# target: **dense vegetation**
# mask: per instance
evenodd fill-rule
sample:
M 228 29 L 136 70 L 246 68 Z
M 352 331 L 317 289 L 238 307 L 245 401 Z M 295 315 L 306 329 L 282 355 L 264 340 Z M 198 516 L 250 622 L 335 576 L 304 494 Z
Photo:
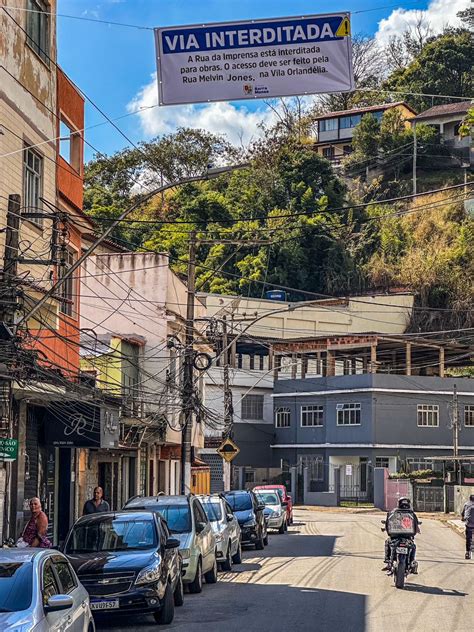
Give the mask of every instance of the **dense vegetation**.
M 417 330 L 472 326 L 474 258 L 474 221 L 464 210 L 462 188 L 386 205 L 382 200 L 405 194 L 413 136 L 395 110 L 387 113 L 380 123 L 370 116 L 364 117 L 354 139 L 354 151 L 345 179 L 335 175 L 330 164 L 315 153 L 310 142 L 314 114 L 340 107 L 337 97 L 318 103 L 306 112 L 285 102 L 278 110 L 277 124 L 264 130 L 262 139 L 243 152 L 229 145 L 224 139 L 204 131 L 184 129 L 108 157 L 96 156 L 86 169 L 85 209 L 97 222 L 98 230 L 106 227 L 144 191 L 187 177 L 205 173 L 209 165 L 248 163 L 246 167 L 209 181 L 188 183 L 156 195 L 113 232 L 116 241 L 130 248 L 169 252 L 175 271 L 185 274 L 190 230 L 199 237 L 197 289 L 220 293 L 262 296 L 267 288 L 286 287 L 292 300 L 403 286 L 416 292 L 421 309 L 412 325 Z M 472 78 L 466 71 L 466 62 L 473 50 L 466 32 L 458 29 L 434 38 L 428 36 L 391 43 L 392 71 L 383 84 L 391 89 L 433 93 L 465 95 L 472 93 Z M 417 127 L 420 159 L 420 178 L 438 167 L 430 158 L 441 150 L 430 127 Z M 382 176 L 369 181 L 356 168 L 372 163 L 383 167 Z M 380 68 L 364 60 L 371 77 L 358 77 L 359 85 L 378 86 L 375 76 Z M 372 54 L 372 45 L 360 37 L 361 56 Z M 364 91 L 364 101 L 388 99 Z M 346 102 L 360 100 L 356 91 Z M 440 173 L 437 183 L 442 184 L 444 176 Z M 451 171 L 459 176 L 461 169 Z

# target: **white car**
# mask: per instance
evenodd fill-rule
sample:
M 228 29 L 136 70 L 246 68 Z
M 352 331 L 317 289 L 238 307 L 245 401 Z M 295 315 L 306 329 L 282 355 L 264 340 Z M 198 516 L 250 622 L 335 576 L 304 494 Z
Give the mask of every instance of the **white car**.
M 209 520 L 216 539 L 216 557 L 218 562 L 223 570 L 230 571 L 233 563 L 239 564 L 242 560 L 241 539 L 241 533 L 239 523 L 230 506 L 225 499 L 218 495 L 201 495 L 199 498 Z
M 95 632 L 95 627 L 90 607 L 88 593 L 79 581 L 73 569 L 65 556 L 56 550 L 35 548 L 0 548 L 0 631 L 8 632 Z
M 280 534 L 287 532 L 286 509 L 282 506 L 280 496 L 276 490 L 259 489 L 255 491 L 257 497 L 265 506 L 264 513 L 268 529 L 277 529 Z

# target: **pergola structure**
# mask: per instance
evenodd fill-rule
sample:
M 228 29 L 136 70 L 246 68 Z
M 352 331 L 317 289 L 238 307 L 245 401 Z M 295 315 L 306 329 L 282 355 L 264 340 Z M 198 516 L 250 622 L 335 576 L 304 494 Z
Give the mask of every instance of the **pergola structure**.
M 348 375 L 358 373 L 389 373 L 405 375 L 444 376 L 446 367 L 464 367 L 472 363 L 472 346 L 453 341 L 433 341 L 427 338 L 408 335 L 398 336 L 390 336 L 374 334 L 350 334 L 352 335 L 325 336 L 284 341 L 276 341 L 271 344 L 270 354 L 274 377 L 277 380 L 281 371 L 290 369 L 292 379 L 304 378 L 309 374 L 315 374 L 326 376 L 333 376 L 340 374 Z M 308 371 L 310 361 L 315 367 L 315 371 Z M 335 371 L 338 364 L 341 370 Z

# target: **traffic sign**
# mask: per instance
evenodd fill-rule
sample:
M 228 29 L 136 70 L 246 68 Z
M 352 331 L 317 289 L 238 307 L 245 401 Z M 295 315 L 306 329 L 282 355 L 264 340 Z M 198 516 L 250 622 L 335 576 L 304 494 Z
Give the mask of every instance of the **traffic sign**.
M 227 462 L 229 463 L 237 456 L 240 451 L 238 447 L 231 439 L 227 438 L 217 449 L 217 453 Z
M 0 461 L 16 461 L 18 454 L 18 439 L 8 439 L 0 438 Z

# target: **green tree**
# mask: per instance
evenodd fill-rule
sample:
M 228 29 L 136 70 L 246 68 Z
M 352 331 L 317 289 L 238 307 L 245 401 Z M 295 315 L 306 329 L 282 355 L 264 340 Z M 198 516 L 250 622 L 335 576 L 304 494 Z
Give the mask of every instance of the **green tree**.
M 406 67 L 394 71 L 384 84 L 384 89 L 402 92 L 404 99 L 419 111 L 425 110 L 433 105 L 431 97 L 418 96 L 414 93 L 457 96 L 469 98 L 473 95 L 474 83 L 474 76 L 472 72 L 472 60 L 474 56 L 474 45 L 471 33 L 467 30 L 459 30 L 445 32 L 425 45 L 418 56 Z

